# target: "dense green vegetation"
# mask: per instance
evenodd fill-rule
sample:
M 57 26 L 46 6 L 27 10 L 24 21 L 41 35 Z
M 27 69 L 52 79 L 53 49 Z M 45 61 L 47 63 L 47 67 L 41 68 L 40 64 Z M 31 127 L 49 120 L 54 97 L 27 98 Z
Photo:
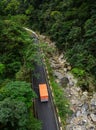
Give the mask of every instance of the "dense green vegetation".
M 95 59 L 96 53 L 96 49 L 95 45 L 96 39 L 95 40 L 96 26 L 96 2 L 93 0 L 92 1 L 88 0 L 81 1 L 81 0 L 76 1 L 74 0 L 60 0 L 62 1 L 56 0 L 52 1 L 46 0 L 40 0 L 42 1 L 36 0 L 28 0 L 30 1 L 24 0 L 2 0 L 0 4 L 2 10 L 1 12 L 1 16 L 3 13 L 4 19 L 6 15 L 12 20 L 18 22 L 21 24 L 29 26 L 35 30 L 39 30 L 41 34 L 42 33 L 46 34 L 50 36 L 52 40 L 56 41 L 56 44 L 60 51 L 64 51 L 65 54 L 69 61 L 73 67 L 78 68 L 84 70 L 92 75 L 96 76 L 96 57 Z
M 34 68 L 34 61 L 35 63 L 37 59 L 35 60 L 36 55 L 37 45 L 33 44 L 33 41 L 28 35 L 22 27 L 10 20 L 0 20 L 0 46 L 0 129 L 5 130 L 31 130 L 40 130 L 41 126 L 39 121 L 38 121 L 34 118 L 33 107 L 33 99 L 37 97 L 36 96 L 31 87 L 32 87 L 30 83 L 31 80 L 30 73 Z
M 92 0 L 77 0 L 79 1 L 71 0 L 60 0 L 62 1 L 57 0 L 51 1 L 47 0 L 41 1 L 35 0 L 36 3 L 36 5 L 38 1 L 38 5 L 37 7 L 34 3 L 34 11 L 32 12 L 36 12 L 35 18 L 31 15 L 29 16 L 29 20 L 33 21 L 32 23 L 30 23 L 33 29 L 34 28 L 36 31 L 37 29 L 42 33 L 50 36 L 52 40 L 56 42 L 56 45 L 61 53 L 62 50 L 64 53 L 64 55 L 70 63 L 72 67 L 72 71 L 76 76 L 80 78 L 80 80 L 85 79 L 85 81 L 83 82 L 91 82 L 87 80 L 87 77 L 91 77 L 94 79 L 93 83 L 95 81 L 96 77 L 96 40 L 95 36 L 96 32 L 96 1 Z M 34 19 L 35 20 L 35 24 L 34 22 Z M 86 84 L 88 85 L 90 83 Z M 78 74 L 81 73 L 83 74 Z M 96 86 L 95 89 L 96 91 Z
M 29 36 L 23 27 L 25 24 L 27 27 L 26 22 L 27 20 L 26 15 L 22 14 L 18 14 L 20 10 L 19 3 L 20 5 L 19 1 L 13 0 L 9 1 L 5 0 L 1 0 L 3 1 L 0 1 L 0 129 L 5 130 L 40 130 L 41 128 L 41 122 L 34 118 L 33 104 L 33 100 L 37 97 L 36 95 L 32 89 L 31 82 L 31 72 L 34 68 L 34 62 L 38 62 L 38 57 L 36 60 L 35 56 L 36 58 L 37 45 L 34 44 L 34 42 L 33 38 Z
M 36 96 L 31 87 L 32 87 L 30 83 L 31 80 L 30 73 L 34 68 L 35 57 L 36 55 L 37 45 L 36 47 L 34 43 L 33 45 L 33 40 L 29 37 L 23 28 L 22 28 L 17 24 L 10 20 L 0 20 L 0 25 L 1 23 L 0 29 L 1 33 L 0 31 L 0 129 L 5 130 L 31 130 L 40 130 L 41 126 L 39 121 L 38 121 L 34 118 L 33 107 L 33 99 L 37 97 Z
M 34 62 L 38 62 L 38 59 L 36 57 L 36 51 L 38 46 L 34 44 L 33 39 L 29 37 L 29 36 L 26 32 L 23 27 L 29 27 L 37 31 L 37 30 L 41 33 L 50 36 L 51 40 L 55 41 L 59 51 L 64 53 L 64 55 L 70 63 L 72 67 L 72 73 L 80 79 L 80 83 L 79 83 L 83 90 L 90 90 L 88 87 L 90 83 L 89 77 L 92 77 L 91 81 L 96 85 L 96 46 L 96 36 L 95 38 L 96 32 L 96 1 L 94 0 L 64 0 L 6 0 L 1 0 L 0 3 L 0 129 L 5 130 L 12 130 L 10 129 L 19 130 L 27 130 L 31 129 L 38 130 L 40 129 L 40 123 L 34 118 L 32 109 L 32 104 L 30 101 L 34 99 L 36 96 L 32 90 L 30 89 L 31 85 L 30 83 L 31 79 L 31 71 L 34 70 Z M 21 107 L 25 108 L 21 112 Z M 95 86 L 94 89 L 92 88 L 93 91 L 96 90 Z M 17 103 L 18 105 L 18 111 L 17 108 Z M 28 87 L 28 90 L 25 88 Z
M 31 109 L 32 105 L 32 101 L 34 97 L 36 97 L 35 93 L 32 90 L 29 83 L 27 83 L 23 81 L 12 81 L 8 83 L 5 86 L 0 89 L 0 128 L 3 130 L 21 130 L 31 130 L 35 129 L 38 130 L 40 127 L 40 123 L 34 118 L 33 113 Z M 36 126 L 38 122 L 38 126 L 36 128 Z

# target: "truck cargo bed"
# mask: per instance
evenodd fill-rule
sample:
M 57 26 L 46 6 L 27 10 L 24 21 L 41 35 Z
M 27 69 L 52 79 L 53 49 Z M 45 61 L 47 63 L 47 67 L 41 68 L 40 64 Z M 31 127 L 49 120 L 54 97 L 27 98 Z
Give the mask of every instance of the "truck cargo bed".
M 48 100 L 48 94 L 47 85 L 45 84 L 39 84 L 39 90 L 40 98 L 41 102 L 47 102 Z

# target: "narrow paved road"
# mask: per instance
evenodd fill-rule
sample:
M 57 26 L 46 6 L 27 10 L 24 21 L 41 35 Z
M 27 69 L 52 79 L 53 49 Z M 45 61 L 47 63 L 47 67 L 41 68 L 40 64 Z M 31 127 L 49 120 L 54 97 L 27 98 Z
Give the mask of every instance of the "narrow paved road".
M 50 97 L 49 96 L 49 101 L 44 103 L 42 103 L 40 102 L 39 93 L 38 85 L 41 83 L 46 83 L 46 80 L 44 70 L 43 65 L 35 65 L 35 69 L 34 74 L 38 76 L 36 77 L 35 75 L 33 78 L 33 87 L 38 96 L 38 98 L 37 98 L 35 103 L 36 107 L 37 115 L 38 115 L 38 119 L 42 121 L 43 125 L 43 126 L 42 130 L 58 130 L 56 123 L 54 111 L 52 106 Z M 49 89 L 48 91 L 50 92 Z

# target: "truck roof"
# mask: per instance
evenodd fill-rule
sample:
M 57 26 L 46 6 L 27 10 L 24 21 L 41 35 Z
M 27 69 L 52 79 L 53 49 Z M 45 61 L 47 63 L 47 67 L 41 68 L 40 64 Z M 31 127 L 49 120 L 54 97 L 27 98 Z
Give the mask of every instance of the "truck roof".
M 47 85 L 45 84 L 39 84 L 40 97 L 47 96 L 48 96 Z

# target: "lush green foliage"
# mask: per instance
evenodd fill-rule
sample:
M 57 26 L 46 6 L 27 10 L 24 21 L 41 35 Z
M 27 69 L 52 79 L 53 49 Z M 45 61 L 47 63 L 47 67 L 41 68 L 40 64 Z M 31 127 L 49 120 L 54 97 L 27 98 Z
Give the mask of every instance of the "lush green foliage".
M 38 30 L 42 33 L 47 33 L 45 34 L 50 35 L 51 39 L 56 41 L 56 44 L 59 49 L 65 52 L 65 54 L 71 64 L 73 68 L 78 68 L 78 67 L 95 76 L 96 76 L 96 57 L 95 59 L 96 53 L 96 46 L 95 48 L 96 38 L 95 39 L 96 29 L 96 2 L 93 0 L 92 1 L 86 0 L 83 1 L 79 0 L 78 1 L 72 0 L 65 1 L 63 0 L 61 1 L 57 0 L 53 1 L 45 0 L 46 1 L 40 0 L 42 1 L 36 0 L 32 1 L 22 0 L 21 1 L 17 0 L 12 0 L 6 1 L 8 0 L 3 0 L 0 2 L 1 12 L 0 14 L 5 18 L 4 16 L 6 16 L 14 21 L 16 21 L 20 24 L 26 25 L 26 24 L 28 20 L 30 25 L 34 30 Z M 18 69 L 19 63 L 18 62 L 17 64 L 17 68 L 14 69 Z
M 38 46 L 34 44 L 34 43 L 33 39 L 29 36 L 23 27 L 25 25 L 26 25 L 28 19 L 27 18 L 26 14 L 24 14 L 25 9 L 24 5 L 23 7 L 24 1 L 10 0 L 9 1 L 5 0 L 1 0 L 0 3 L 0 129 L 5 130 L 14 130 L 40 130 L 41 126 L 41 122 L 34 118 L 33 104 L 33 100 L 36 96 L 34 92 L 32 91 L 31 84 L 24 82 L 25 81 L 30 82 L 31 78 L 31 70 L 33 70 L 34 66 L 34 62 L 37 62 L 36 55 L 37 48 Z M 22 10 L 21 8 L 20 6 L 22 6 Z M 14 81 L 16 80 L 18 80 L 18 81 Z
M 85 74 L 85 71 L 79 68 L 73 68 L 72 71 L 73 74 L 79 77 L 82 76 L 86 75 Z
M 12 82 L 14 81 L 10 82 L 4 87 L 0 89 L 0 126 L 2 129 L 3 130 L 11 130 L 9 129 L 19 130 L 23 129 L 24 130 L 30 130 L 28 129 L 33 130 L 34 128 L 35 123 L 36 125 L 36 120 L 34 119 L 32 114 L 31 113 L 30 109 L 32 106 L 32 100 L 35 96 L 36 97 L 35 93 L 32 91 L 31 86 L 29 83 L 18 81 L 16 81 Z M 35 128 L 37 130 L 39 129 L 37 127 L 37 129 Z M 40 126 L 41 125 L 37 126 L 40 127 Z M 29 119 L 32 118 L 31 120 Z M 34 124 L 33 126 L 31 125 Z
M 6 78 L 11 78 L 15 77 L 15 74 L 19 71 L 20 71 L 21 66 L 23 66 L 29 70 L 32 70 L 34 62 L 36 62 L 36 53 L 35 53 L 37 49 L 38 46 L 35 44 L 34 43 L 32 40 L 27 34 L 23 28 L 22 28 L 17 24 L 9 20 L 3 20 L 2 22 L 1 20 L 2 26 L 1 25 L 0 42 L 0 64 L 1 62 L 0 68 L 1 72 L 4 71 L 3 76 Z M 1 27 L 3 26 L 3 28 Z
M 30 21 L 33 21 L 32 24 L 31 24 L 34 29 L 38 29 L 41 33 L 46 33 L 44 34 L 50 35 L 51 39 L 56 41 L 56 45 L 59 49 L 61 52 L 61 50 L 64 51 L 66 56 L 68 60 L 71 64 L 73 68 L 80 68 L 91 75 L 94 75 L 96 78 L 96 46 L 96 40 L 95 36 L 96 32 L 96 2 L 93 0 L 92 1 L 86 0 L 83 1 L 79 0 L 78 1 L 72 0 L 63 1 L 55 0 L 54 2 L 49 0 L 41 1 L 35 0 L 33 5 L 34 9 L 32 12 L 36 15 L 35 16 L 34 18 L 33 14 L 29 16 Z M 35 5 L 38 3 L 38 6 Z

